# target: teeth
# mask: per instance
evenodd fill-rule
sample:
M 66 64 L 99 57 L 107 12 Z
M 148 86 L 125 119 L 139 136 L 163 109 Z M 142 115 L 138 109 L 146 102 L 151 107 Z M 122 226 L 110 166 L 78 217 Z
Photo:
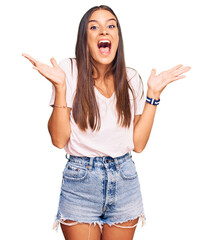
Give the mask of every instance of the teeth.
M 110 43 L 110 41 L 108 40 L 100 40 L 98 43 L 98 44 L 103 43 Z

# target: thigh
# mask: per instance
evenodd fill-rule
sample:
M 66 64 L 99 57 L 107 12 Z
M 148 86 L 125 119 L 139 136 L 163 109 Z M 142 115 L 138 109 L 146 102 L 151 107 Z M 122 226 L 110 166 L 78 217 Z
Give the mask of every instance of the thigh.
M 79 223 L 75 225 L 71 226 L 68 226 L 61 223 L 61 227 L 65 240 L 101 240 L 101 231 L 99 226 L 97 225 L 92 224 L 90 225 L 86 223 Z M 68 220 L 64 222 L 74 222 Z
M 115 224 L 120 226 L 122 227 L 114 226 L 110 226 L 106 224 L 103 225 L 102 238 L 102 240 L 121 240 L 119 239 L 126 240 L 132 240 L 135 232 L 136 226 L 135 227 L 131 227 L 138 223 L 139 218 L 132 220 L 123 223 L 117 224 Z

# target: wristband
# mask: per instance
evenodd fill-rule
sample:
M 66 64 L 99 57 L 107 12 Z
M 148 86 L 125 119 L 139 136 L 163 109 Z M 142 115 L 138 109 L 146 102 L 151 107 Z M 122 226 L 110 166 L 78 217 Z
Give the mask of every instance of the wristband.
M 67 106 L 64 106 L 52 105 L 53 107 L 60 108 L 67 108 Z
M 160 99 L 158 100 L 151 98 L 150 99 L 147 95 L 146 102 L 153 105 L 159 105 Z

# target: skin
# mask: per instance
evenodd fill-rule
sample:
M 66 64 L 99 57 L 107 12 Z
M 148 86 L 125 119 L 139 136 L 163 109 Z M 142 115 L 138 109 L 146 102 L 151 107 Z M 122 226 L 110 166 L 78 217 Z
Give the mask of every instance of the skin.
M 89 50 L 92 56 L 95 61 L 95 64 L 98 68 L 103 74 L 107 67 L 110 66 L 115 56 L 118 46 L 119 41 L 119 37 L 116 18 L 109 12 L 105 10 L 98 10 L 100 11 L 95 11 L 90 17 L 87 29 L 87 41 Z M 111 41 L 111 52 L 109 55 L 105 55 L 101 54 L 98 47 L 97 46 L 98 41 L 103 39 L 106 39 Z
M 119 41 L 119 37 L 116 18 L 109 12 L 105 10 L 98 10 L 93 13 L 90 17 L 87 29 L 87 41 L 89 50 L 92 57 L 96 66 L 99 70 L 100 76 L 97 80 L 96 75 L 96 71 L 93 76 L 95 79 L 95 86 L 101 94 L 110 99 L 114 91 L 114 83 L 112 75 L 107 78 L 103 78 L 108 68 L 110 68 L 112 62 L 115 57 L 118 46 Z M 104 39 L 111 40 L 111 47 L 109 55 L 105 55 L 101 54 L 99 49 L 97 46 L 98 41 Z
M 88 48 L 100 73 L 100 77 L 95 80 L 95 87 L 106 97 L 110 97 L 114 90 L 113 79 L 112 75 L 105 79 L 104 78 L 105 73 L 110 66 L 115 56 L 119 39 L 116 23 L 115 17 L 109 12 L 105 10 L 97 10 L 91 15 L 90 20 L 92 20 L 88 25 Z M 66 106 L 66 89 L 65 74 L 59 66 L 54 58 L 51 58 L 52 67 L 49 66 L 38 61 L 27 54 L 21 54 L 26 58 L 35 66 L 32 68 L 36 70 L 46 78 L 54 85 L 56 90 L 55 101 L 55 105 L 62 106 Z M 70 108 L 60 108 L 54 107 L 48 123 L 48 127 L 52 140 L 53 144 L 59 148 L 63 148 L 69 139 L 71 131 L 70 126 Z M 148 141 L 152 128 L 157 106 L 146 103 L 142 115 L 136 115 L 134 118 L 134 130 L 133 135 L 134 151 L 139 153 L 143 151 Z M 151 73 L 147 82 L 148 86 L 147 94 L 150 98 L 159 99 L 162 92 L 169 83 L 186 77 L 182 74 L 192 69 L 188 66 L 184 67 L 182 63 L 170 69 L 162 72 L 156 75 L 156 70 L 152 69 Z M 102 236 L 98 225 L 91 225 L 90 232 L 90 239 L 97 240 L 115 240 L 119 239 L 126 240 L 132 240 L 135 231 L 135 227 L 126 229 L 110 226 L 104 223 Z M 90 225 L 82 223 L 71 227 L 61 224 L 61 227 L 66 240 L 88 240 L 89 226 Z M 110 55 L 105 55 L 101 54 L 97 46 L 97 42 L 101 39 L 109 39 L 112 44 Z M 131 221 L 119 224 L 125 226 L 132 226 L 139 221 L 136 219 Z M 94 72 L 94 77 L 97 75 Z
M 24 53 L 21 55 L 26 58 L 34 65 L 33 68 L 46 78 L 54 85 L 56 93 L 55 96 L 55 100 L 54 104 L 58 106 L 66 106 L 66 88 L 65 75 L 64 71 L 60 68 L 55 59 L 53 58 L 50 59 L 52 66 L 53 67 L 51 67 L 46 64 L 42 63 L 35 59 L 30 56 L 30 55 Z M 71 109 L 69 108 L 60 108 L 54 107 L 52 113 L 48 122 L 48 128 L 52 141 L 53 145 L 59 148 L 63 148 L 66 144 L 69 139 L 71 133 L 70 122 L 70 113 Z

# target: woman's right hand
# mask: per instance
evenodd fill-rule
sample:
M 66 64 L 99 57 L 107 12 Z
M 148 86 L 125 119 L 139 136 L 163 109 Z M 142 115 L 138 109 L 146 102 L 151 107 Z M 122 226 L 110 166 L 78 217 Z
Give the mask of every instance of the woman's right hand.
M 64 87 L 66 84 L 65 78 L 66 76 L 64 72 L 59 66 L 54 58 L 51 58 L 50 60 L 53 66 L 54 67 L 51 67 L 46 64 L 44 64 L 31 57 L 30 55 L 23 53 L 22 56 L 23 56 L 29 60 L 34 66 L 33 69 L 37 70 L 38 72 L 46 78 L 56 87 Z

